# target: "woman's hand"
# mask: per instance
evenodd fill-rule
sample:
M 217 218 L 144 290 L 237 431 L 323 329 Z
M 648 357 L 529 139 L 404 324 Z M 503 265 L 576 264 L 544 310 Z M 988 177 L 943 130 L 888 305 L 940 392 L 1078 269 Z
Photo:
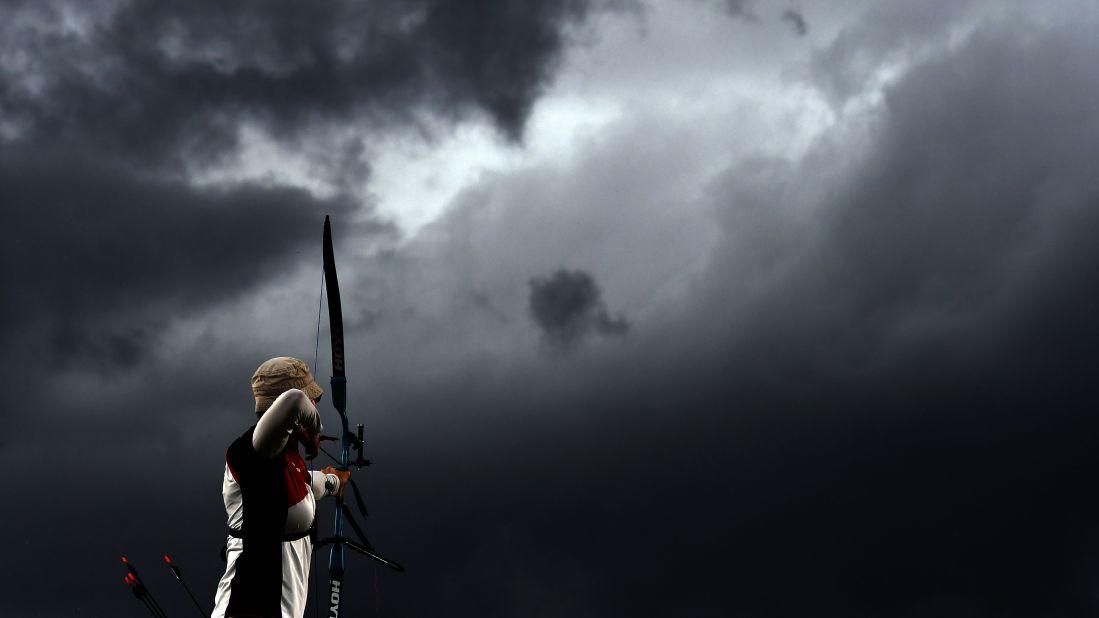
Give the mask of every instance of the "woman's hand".
M 340 470 L 331 466 L 328 466 L 321 471 L 325 474 L 332 474 L 338 477 L 340 482 L 336 495 L 341 497 L 352 473 L 348 470 Z
M 306 450 L 309 459 L 315 458 L 319 452 L 319 444 L 322 436 L 318 433 L 310 432 L 300 425 L 294 429 L 294 434 L 298 441 Z

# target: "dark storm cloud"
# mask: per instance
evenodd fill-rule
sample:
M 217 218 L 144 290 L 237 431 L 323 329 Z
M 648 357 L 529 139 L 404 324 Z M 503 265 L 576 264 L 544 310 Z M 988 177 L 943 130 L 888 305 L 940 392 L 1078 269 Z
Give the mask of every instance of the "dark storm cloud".
M 1076 276 L 1091 261 L 1081 254 L 1073 271 L 1062 271 L 1065 262 L 1048 254 L 1051 245 L 1069 252 L 1083 249 L 1073 242 L 1061 244 L 1060 234 L 1074 235 L 1065 222 L 1092 215 L 1099 186 L 1084 170 L 1094 153 L 1095 119 L 1085 102 L 1096 95 L 1096 83 L 1075 77 L 1083 68 L 1071 45 L 1048 40 L 1009 44 L 991 27 L 974 34 L 963 54 L 936 59 L 912 70 L 903 81 L 888 90 L 870 149 L 864 150 L 859 166 L 823 189 L 835 192 L 836 200 L 822 204 L 798 204 L 772 187 L 790 186 L 791 168 L 763 163 L 734 171 L 722 189 L 735 199 L 723 213 L 731 236 L 725 260 L 750 265 L 772 278 L 767 302 L 775 305 L 759 315 L 767 320 L 812 306 L 811 321 L 839 345 L 821 350 L 851 370 L 878 367 L 880 360 L 906 353 L 908 345 L 958 329 L 971 334 L 1005 327 L 993 319 L 1013 303 L 1032 297 L 1035 271 L 1050 268 L 1057 281 Z M 827 180 L 830 154 L 821 150 L 802 173 Z M 1016 61 L 1030 68 L 1024 81 L 1018 73 L 995 70 Z M 1056 101 L 1043 101 L 1050 91 L 1061 93 Z M 805 337 L 819 346 L 821 336 Z M 1010 33 L 1018 24 L 1003 24 Z
M 1087 24 L 1045 29 L 1026 21 L 993 21 L 953 48 L 944 48 L 900 75 L 878 108 L 825 134 L 801 162 L 762 158 L 737 164 L 708 188 L 723 238 L 707 272 L 695 279 L 687 313 L 649 321 L 611 351 L 580 350 L 555 367 L 478 361 L 478 370 L 375 392 L 385 405 L 440 424 L 427 445 L 420 427 L 398 429 L 403 468 L 422 456 L 418 491 L 435 494 L 448 513 L 445 525 L 420 512 L 388 540 L 413 549 L 409 562 L 429 563 L 433 553 L 469 557 L 458 570 L 479 593 L 470 596 L 446 566 L 424 575 L 452 611 L 469 615 L 512 615 L 536 606 L 597 615 L 832 616 L 1086 616 L 1095 612 L 1094 582 L 1099 578 L 1099 500 L 1088 488 L 1099 471 L 1096 372 L 1099 245 L 1089 240 L 1099 225 L 1099 182 L 1089 168 L 1099 154 L 1099 121 L 1093 108 L 1099 86 L 1088 60 L 1098 51 Z M 411 613 L 432 614 L 435 603 L 414 595 L 414 583 L 392 583 Z M 523 255 L 537 250 L 534 229 L 508 241 Z M 567 580 L 567 593 L 547 594 L 547 581 Z M 446 479 L 430 471 L 452 465 Z
M 17 337 L 31 335 L 37 359 L 53 363 L 93 359 L 91 366 L 134 366 L 165 324 L 178 317 L 238 297 L 266 281 L 292 270 L 303 248 L 315 246 L 316 236 L 305 233 L 323 212 L 348 212 L 349 205 L 339 200 L 318 200 L 302 190 L 254 185 L 201 189 L 177 180 L 134 175 L 131 169 L 108 163 L 98 164 L 49 149 L 19 161 L 5 156 L 0 171 L 0 197 L 12 238 L 0 248 L 0 259 L 6 266 L 0 283 L 8 290 L 0 307 L 3 318 L 0 339 L 9 344 Z
M 721 588 L 724 615 L 934 616 L 1033 615 L 1084 616 L 1094 611 L 1099 503 L 1085 487 L 1099 470 L 1095 457 L 1099 393 L 1092 383 L 1099 332 L 1095 325 L 1099 245 L 1085 240 L 1099 225 L 1099 180 L 1087 169 L 1099 154 L 1099 119 L 1093 107 L 1099 84 L 1087 64 L 1096 47 L 1085 25 L 1047 31 L 1023 21 L 986 24 L 956 51 L 941 52 L 913 69 L 886 91 L 884 104 L 865 130 L 821 141 L 802 164 L 764 160 L 738 166 L 713 187 L 726 239 L 702 285 L 694 324 L 715 342 L 690 363 L 697 375 L 665 378 L 664 386 L 693 396 L 676 402 L 677 417 L 653 443 L 680 444 L 655 482 L 685 514 L 675 518 L 679 547 L 707 567 L 664 583 L 701 591 Z M 686 351 L 669 346 L 662 354 L 679 359 Z M 857 160 L 840 157 L 857 143 Z
M 46 357 L 88 357 L 132 367 L 161 323 L 133 319 L 132 313 L 178 317 L 249 290 L 283 271 L 301 245 L 316 240 L 293 232 L 328 210 L 350 211 L 352 193 L 369 175 L 362 141 L 341 127 L 353 123 L 414 122 L 421 111 L 454 119 L 483 111 L 509 136 L 517 140 L 533 103 L 553 74 L 567 27 L 582 20 L 589 8 L 587 2 L 553 0 L 530 3 L 371 2 L 252 2 L 9 3 L 0 10 L 4 79 L 0 80 L 0 153 L 4 166 L 3 202 L 20 240 L 4 249 L 5 283 L 20 291 L 5 302 L 5 338 L 31 324 L 44 328 L 53 350 Z M 347 193 L 327 200 L 272 183 L 200 188 L 188 182 L 188 172 L 216 171 L 234 163 L 242 124 L 256 125 L 309 159 L 308 173 Z
M 787 9 L 782 14 L 780 18 L 783 21 L 789 23 L 794 32 L 799 36 L 805 36 L 808 32 L 808 25 L 802 13 L 792 9 Z
M 529 307 L 530 315 L 542 331 L 544 339 L 553 344 L 566 347 L 572 346 L 592 334 L 622 334 L 630 328 L 623 316 L 610 316 L 603 302 L 601 292 L 591 275 L 582 271 L 561 269 L 549 275 L 530 279 Z
M 410 566 L 401 578 L 351 558 L 348 595 L 355 608 L 421 616 L 654 615 L 878 618 L 1094 616 L 1099 568 L 1099 502 L 1091 488 L 1099 472 L 1096 373 L 1099 187 L 1091 165 L 1099 156 L 1095 24 L 1082 19 L 1073 25 L 994 20 L 900 72 L 881 104 L 825 132 L 800 162 L 766 158 L 738 162 L 707 189 L 722 240 L 673 315 L 650 319 L 615 347 L 582 346 L 557 362 L 497 360 L 479 349 L 441 359 L 436 345 L 381 347 L 375 336 L 349 335 L 351 357 L 373 365 L 352 371 L 353 417 L 369 422 L 371 478 L 369 531 L 375 546 Z M 132 464 L 105 466 L 103 448 L 64 476 L 65 491 L 43 491 L 34 508 L 12 510 L 9 530 L 53 531 L 41 542 L 14 543 L 0 581 L 27 582 L 26 572 L 52 573 L 49 584 L 66 596 L 26 594 L 46 578 L 37 577 L 7 601 L 15 614 L 112 614 L 135 603 L 111 569 L 56 569 L 47 542 L 63 538 L 94 566 L 115 564 L 121 547 L 141 547 L 150 572 L 164 546 L 174 550 L 208 604 L 221 564 L 214 558 L 225 520 L 216 488 L 227 427 L 248 421 L 219 419 L 188 401 L 177 432 L 160 432 L 143 408 L 126 418 L 145 425 Z M 470 288 L 461 275 L 507 262 L 470 251 L 425 255 L 428 291 Z M 92 399 L 80 410 L 78 444 L 112 444 L 93 422 L 118 401 Z M 495 239 L 519 256 L 537 252 L 536 233 L 516 225 L 516 234 Z M 452 313 L 440 310 L 442 330 L 413 333 L 414 344 L 459 338 Z M 871 57 L 884 41 L 869 33 L 864 40 L 843 35 L 846 58 Z M 189 603 L 167 573 L 146 577 L 175 608 Z M 177 371 L 164 371 L 168 403 L 189 394 Z M 252 369 L 218 367 L 199 381 L 206 386 Z M 525 299 L 525 273 L 506 289 Z M 495 288 L 477 292 L 497 304 L 504 296 Z M 104 496 L 105 478 L 122 486 Z
M 428 2 L 320 2 L 193 2 L 180 5 L 146 2 L 105 5 L 30 3 L 7 8 L 4 45 L 12 59 L 0 92 L 0 111 L 21 127 L 22 141 L 92 142 L 109 153 L 129 155 L 141 161 L 190 158 L 206 163 L 235 145 L 238 123 L 250 120 L 268 129 L 277 139 L 294 140 L 314 125 L 350 121 L 371 114 L 411 118 L 418 108 L 456 118 L 483 109 L 511 138 L 518 138 L 532 104 L 551 77 L 563 40 L 562 28 L 584 17 L 588 3 L 564 0 L 522 3 L 492 0 L 474 3 Z M 84 26 L 74 33 L 59 26 L 67 18 Z

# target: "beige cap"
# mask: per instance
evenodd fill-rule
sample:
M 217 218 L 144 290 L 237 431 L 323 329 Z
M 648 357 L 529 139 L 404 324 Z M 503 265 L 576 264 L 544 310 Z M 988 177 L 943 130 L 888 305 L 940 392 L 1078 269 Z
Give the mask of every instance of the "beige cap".
M 311 399 L 315 400 L 324 394 L 324 390 L 316 383 L 307 365 L 301 360 L 290 357 L 277 357 L 266 361 L 258 367 L 252 378 L 252 387 L 256 402 L 256 413 L 265 412 L 279 395 L 290 389 L 300 389 Z

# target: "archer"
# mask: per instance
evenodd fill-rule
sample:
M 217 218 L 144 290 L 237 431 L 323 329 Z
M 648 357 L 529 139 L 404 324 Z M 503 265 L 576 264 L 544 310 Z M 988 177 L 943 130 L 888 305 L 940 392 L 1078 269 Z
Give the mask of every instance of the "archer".
M 232 443 L 227 450 L 222 492 L 230 531 L 225 548 L 226 570 L 218 585 L 212 618 L 231 617 L 302 618 L 308 593 L 309 568 L 315 528 L 316 500 L 326 496 L 341 496 L 351 473 L 328 466 L 320 472 L 308 470 L 298 448 L 303 446 L 311 458 L 318 454 L 322 425 L 316 406 L 324 393 L 303 361 L 288 357 L 277 357 L 262 363 L 251 379 L 258 422 Z

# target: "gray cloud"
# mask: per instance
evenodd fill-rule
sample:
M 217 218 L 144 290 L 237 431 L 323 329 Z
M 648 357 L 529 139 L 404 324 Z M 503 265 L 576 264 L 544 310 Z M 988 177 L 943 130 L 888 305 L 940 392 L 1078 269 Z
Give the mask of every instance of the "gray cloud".
M 546 341 L 556 345 L 568 347 L 579 342 L 591 334 L 614 335 L 625 333 L 629 328 L 628 322 L 621 316 L 611 316 L 604 305 L 599 288 L 590 274 L 582 271 L 561 269 L 549 275 L 530 279 L 529 310 L 532 318 L 540 328 Z
M 753 9 L 755 3 L 750 0 L 724 0 L 725 9 L 729 15 L 741 19 L 752 21 L 757 19 Z
M 914 60 L 922 54 L 938 50 L 947 44 L 953 30 L 959 29 L 971 20 L 977 20 L 982 13 L 993 14 L 996 5 L 979 1 L 967 2 L 952 2 L 945 0 L 931 0 L 916 5 L 905 2 L 876 3 L 849 23 L 845 24 L 829 43 L 816 51 L 810 68 L 812 80 L 839 106 L 855 95 L 864 91 L 873 80 L 875 71 L 885 66 Z
M 782 14 L 780 18 L 783 21 L 789 23 L 794 32 L 799 36 L 805 36 L 808 32 L 808 25 L 802 13 L 792 9 L 787 9 Z

